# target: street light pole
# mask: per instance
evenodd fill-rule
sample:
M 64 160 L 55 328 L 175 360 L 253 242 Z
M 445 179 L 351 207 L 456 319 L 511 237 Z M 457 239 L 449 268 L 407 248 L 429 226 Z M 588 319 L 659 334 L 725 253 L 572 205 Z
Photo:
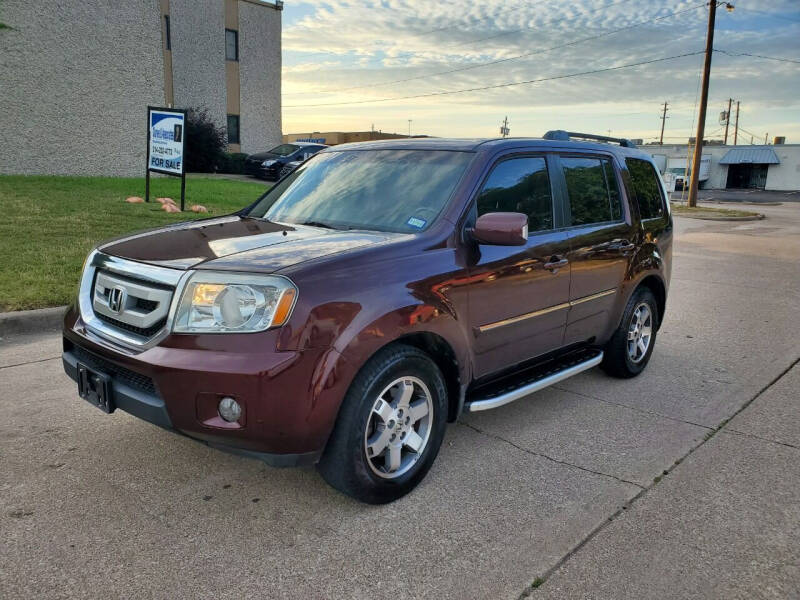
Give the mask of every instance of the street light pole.
M 692 163 L 690 186 L 687 203 L 688 207 L 696 207 L 699 181 L 699 173 L 702 153 L 707 107 L 711 63 L 713 52 L 713 45 L 717 0 L 711 0 L 709 4 L 709 13 L 702 84 L 702 88 L 694 153 Z

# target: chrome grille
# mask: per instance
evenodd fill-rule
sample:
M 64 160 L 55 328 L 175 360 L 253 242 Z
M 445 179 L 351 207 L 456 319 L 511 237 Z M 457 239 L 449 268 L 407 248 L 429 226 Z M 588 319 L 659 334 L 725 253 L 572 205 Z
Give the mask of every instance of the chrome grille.
M 98 270 L 94 286 L 93 309 L 96 315 L 103 320 L 121 323 L 142 332 L 146 331 L 157 332 L 164 324 L 169 311 L 173 290 L 155 284 L 126 277 L 102 270 Z
M 80 312 L 87 329 L 116 343 L 135 349 L 144 349 L 157 343 L 168 333 L 171 323 L 173 299 L 187 272 L 117 258 L 95 251 L 89 258 L 83 274 L 79 298 Z

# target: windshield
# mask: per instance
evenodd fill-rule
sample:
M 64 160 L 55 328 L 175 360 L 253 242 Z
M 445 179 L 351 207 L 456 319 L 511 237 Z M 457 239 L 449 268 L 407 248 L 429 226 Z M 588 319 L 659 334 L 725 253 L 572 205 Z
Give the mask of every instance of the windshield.
M 289 144 L 282 144 L 270 150 L 269 153 L 274 154 L 281 156 L 286 156 L 290 155 L 296 151 L 299 147 L 295 145 Z
M 250 212 L 250 216 L 259 217 L 282 223 L 305 224 L 346 229 L 362 229 L 399 232 L 418 232 L 427 228 L 437 217 L 447 202 L 473 154 L 464 152 L 413 150 L 375 150 L 371 151 L 336 151 L 317 154 L 269 191 Z

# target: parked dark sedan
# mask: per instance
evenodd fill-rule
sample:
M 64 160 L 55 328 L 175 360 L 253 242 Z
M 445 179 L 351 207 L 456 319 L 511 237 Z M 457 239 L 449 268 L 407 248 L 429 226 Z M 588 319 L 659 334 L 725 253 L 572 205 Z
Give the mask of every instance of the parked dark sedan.
M 257 153 L 248 156 L 245 162 L 245 172 L 252 176 L 274 181 L 280 178 L 283 167 L 290 162 L 303 162 L 321 150 L 328 147 L 324 144 L 304 142 L 294 142 L 292 143 L 282 144 L 266 152 Z

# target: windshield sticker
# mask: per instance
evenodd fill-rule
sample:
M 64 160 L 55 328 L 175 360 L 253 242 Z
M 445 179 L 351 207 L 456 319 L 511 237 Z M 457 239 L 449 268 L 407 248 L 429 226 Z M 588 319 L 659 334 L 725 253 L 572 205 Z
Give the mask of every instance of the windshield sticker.
M 417 229 L 423 229 L 428 222 L 424 219 L 416 217 L 410 217 L 406 223 L 408 225 Z

